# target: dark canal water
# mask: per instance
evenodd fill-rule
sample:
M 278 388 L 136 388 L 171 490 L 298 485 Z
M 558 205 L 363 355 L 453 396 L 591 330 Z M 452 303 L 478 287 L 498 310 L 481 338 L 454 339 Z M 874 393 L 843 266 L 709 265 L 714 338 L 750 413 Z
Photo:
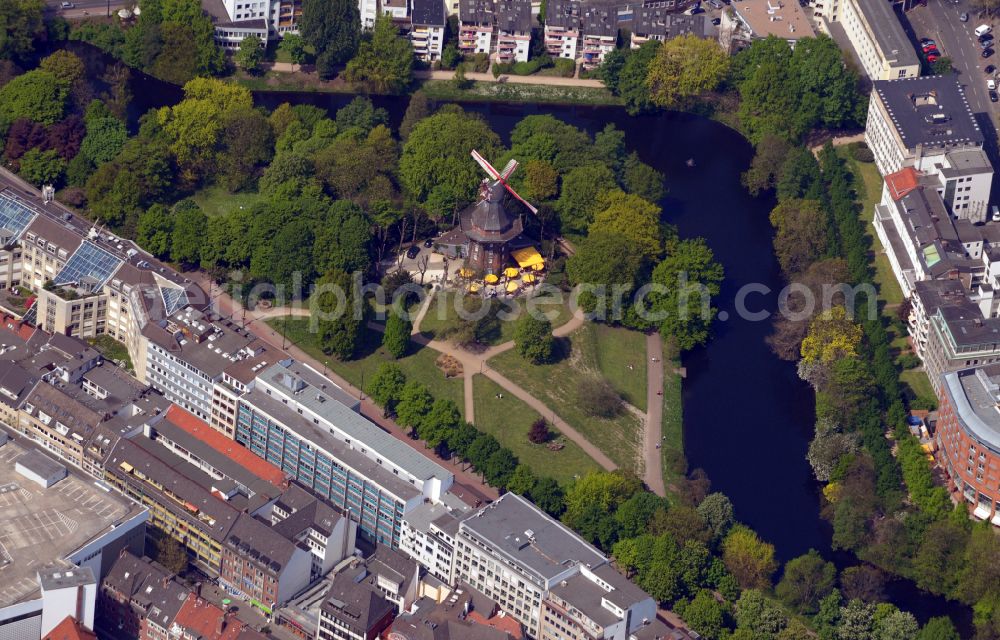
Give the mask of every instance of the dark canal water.
M 745 307 L 755 311 L 774 312 L 782 283 L 771 245 L 771 230 L 767 215 L 774 203 L 769 197 L 753 198 L 740 185 L 739 174 L 748 167 L 753 149 L 738 133 L 718 123 L 687 114 L 671 113 L 630 118 L 621 108 L 469 103 L 464 108 L 482 114 L 506 141 L 515 123 L 528 114 L 549 114 L 595 134 L 610 122 L 626 133 L 627 146 L 665 175 L 669 193 L 661 203 L 667 220 L 677 226 L 682 236 L 703 236 L 725 268 L 726 279 L 717 303 L 726 321 L 717 321 L 710 345 L 685 356 L 687 378 L 684 383 L 685 449 L 691 468 L 702 467 L 711 479 L 713 489 L 726 493 L 735 505 L 737 517 L 774 544 L 782 562 L 815 548 L 843 568 L 858 563 L 850 554 L 830 552 L 830 528 L 819 516 L 819 491 L 805 457 L 814 419 L 813 393 L 796 375 L 794 364 L 778 360 L 765 344 L 771 322 L 742 319 L 735 311 L 735 294 L 745 285 L 758 284 L 771 293 L 749 295 Z M 971 610 L 921 591 L 908 581 L 899 579 L 887 585 L 888 598 L 923 621 L 934 616 L 949 615 L 965 636 L 971 635 Z M 138 74 L 133 78 L 133 117 L 148 109 L 173 103 L 181 96 L 178 88 Z M 342 94 L 267 92 L 255 94 L 257 104 L 271 109 L 282 103 L 309 104 L 335 112 L 354 96 Z M 399 124 L 406 106 L 405 99 L 375 98 L 376 105 L 386 108 L 394 125 Z M 695 159 L 695 167 L 687 167 L 688 158 Z

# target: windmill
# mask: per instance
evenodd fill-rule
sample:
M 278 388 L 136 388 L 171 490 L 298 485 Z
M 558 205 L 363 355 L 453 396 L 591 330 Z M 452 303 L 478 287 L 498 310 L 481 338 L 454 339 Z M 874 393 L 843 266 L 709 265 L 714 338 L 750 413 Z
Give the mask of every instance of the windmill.
M 471 154 L 473 158 L 493 180 L 501 185 L 515 198 L 523 204 L 533 213 L 537 215 L 538 209 L 523 198 L 512 188 L 508 182 L 510 177 L 518 167 L 519 163 L 515 159 L 511 159 L 507 164 L 502 171 L 498 172 L 478 151 L 472 149 Z M 487 186 L 488 179 L 484 181 L 484 191 Z

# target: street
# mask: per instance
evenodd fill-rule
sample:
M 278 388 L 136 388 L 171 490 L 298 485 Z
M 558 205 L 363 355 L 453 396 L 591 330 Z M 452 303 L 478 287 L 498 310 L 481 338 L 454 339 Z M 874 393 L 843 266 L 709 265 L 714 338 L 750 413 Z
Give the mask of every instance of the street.
M 61 5 L 61 0 L 46 0 L 46 10 L 56 14 L 66 19 L 79 19 L 87 17 L 104 17 L 119 10 L 125 4 L 123 0 L 87 0 L 70 0 L 74 6 L 72 9 L 64 9 Z

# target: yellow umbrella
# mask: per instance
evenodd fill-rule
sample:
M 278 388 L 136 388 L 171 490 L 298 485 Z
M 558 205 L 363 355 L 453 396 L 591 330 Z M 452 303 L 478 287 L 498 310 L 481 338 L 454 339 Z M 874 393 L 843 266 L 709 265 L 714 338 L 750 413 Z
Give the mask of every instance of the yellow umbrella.
M 461 268 L 459 271 L 459 276 L 463 277 L 464 278 L 469 278 L 473 276 L 474 274 L 472 270 L 467 268 Z
M 518 283 L 515 281 L 509 281 L 506 286 L 506 290 L 508 293 L 512 293 L 516 291 L 518 288 Z
M 544 263 L 537 263 L 532 265 L 532 269 L 536 271 L 540 271 L 544 269 Z
M 477 293 L 480 289 L 480 285 L 477 283 L 471 283 L 468 288 L 469 292 L 473 293 Z
M 509 267 L 504 270 L 504 275 L 509 278 L 516 278 L 519 274 L 519 270 L 513 267 Z
M 522 276 L 522 280 L 526 283 L 531 283 L 535 281 L 537 277 L 533 274 L 528 273 L 530 274 L 525 274 Z
M 499 278 L 494 274 L 487 274 L 484 279 L 484 281 L 488 284 L 494 284 L 498 282 Z

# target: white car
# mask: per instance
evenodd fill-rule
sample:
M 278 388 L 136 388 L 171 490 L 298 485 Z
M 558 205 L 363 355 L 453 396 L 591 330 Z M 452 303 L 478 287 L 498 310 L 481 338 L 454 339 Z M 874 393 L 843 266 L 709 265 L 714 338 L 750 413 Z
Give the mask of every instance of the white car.
M 981 37 L 986 34 L 991 32 L 993 28 L 989 25 L 984 24 L 977 27 L 974 32 L 976 37 Z
M 997 84 L 995 79 L 991 78 L 987 80 L 987 88 L 990 90 L 996 90 L 997 88 Z
M 63 1 L 65 2 L 61 2 L 61 8 L 64 9 L 71 9 L 75 7 L 75 4 L 71 2 Z

